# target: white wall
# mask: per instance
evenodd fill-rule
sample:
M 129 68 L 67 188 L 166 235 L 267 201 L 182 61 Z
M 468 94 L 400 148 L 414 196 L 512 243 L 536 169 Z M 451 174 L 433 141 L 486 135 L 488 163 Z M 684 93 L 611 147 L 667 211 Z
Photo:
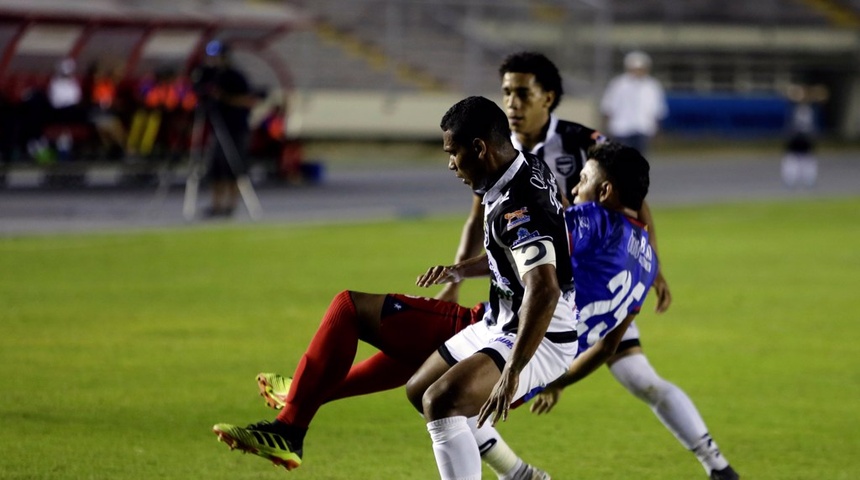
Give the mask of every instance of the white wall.
M 343 138 L 409 140 L 435 140 L 440 137 L 439 123 L 446 110 L 463 97 L 456 94 L 438 93 L 414 93 L 390 95 L 370 92 L 365 93 L 342 91 L 300 91 L 293 94 L 290 100 L 288 130 L 290 136 L 308 138 Z M 559 117 L 596 127 L 598 119 L 595 107 L 590 100 L 566 97 L 557 110 Z M 498 103 L 500 98 L 490 98 Z

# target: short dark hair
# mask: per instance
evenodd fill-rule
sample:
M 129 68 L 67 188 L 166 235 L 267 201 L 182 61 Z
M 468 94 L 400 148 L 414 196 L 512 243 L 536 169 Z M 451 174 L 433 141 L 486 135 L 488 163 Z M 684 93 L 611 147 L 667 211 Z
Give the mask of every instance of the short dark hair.
M 544 91 L 550 91 L 555 93 L 555 98 L 553 104 L 548 108 L 551 113 L 560 102 L 564 93 L 560 74 L 556 65 L 543 54 L 535 52 L 524 51 L 509 55 L 503 62 L 499 68 L 499 76 L 503 77 L 506 72 L 518 73 L 533 74 L 538 84 L 542 87 Z
M 624 206 L 639 211 L 650 186 L 650 167 L 648 162 L 638 150 L 616 142 L 608 141 L 591 147 L 588 153 L 588 158 L 596 161 L 604 171 L 618 193 L 620 201 Z
M 468 145 L 476 138 L 481 138 L 497 144 L 509 140 L 511 133 L 507 117 L 500 107 L 487 98 L 479 96 L 471 96 L 458 102 L 447 110 L 440 123 L 440 127 L 443 132 L 451 130 L 452 138 L 457 144 Z

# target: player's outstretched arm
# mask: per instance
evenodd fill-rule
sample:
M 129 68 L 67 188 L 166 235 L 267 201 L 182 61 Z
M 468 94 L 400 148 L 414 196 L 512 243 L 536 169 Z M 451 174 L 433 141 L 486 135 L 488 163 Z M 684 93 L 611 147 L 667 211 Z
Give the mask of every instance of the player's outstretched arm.
M 480 255 L 483 248 L 483 219 L 484 209 L 481 199 L 478 195 L 473 195 L 473 199 L 470 213 L 465 222 L 462 231 L 460 240 L 454 262 L 458 263 L 463 261 Z M 439 293 L 434 297 L 437 299 L 456 303 L 458 301 L 461 281 L 446 283 Z
M 439 265 L 431 267 L 423 274 L 418 277 L 415 284 L 424 288 L 436 285 L 461 281 L 466 278 L 485 276 L 490 274 L 489 262 L 486 254 L 481 255 L 450 266 Z
M 531 412 L 538 414 L 549 413 L 560 398 L 563 389 L 581 380 L 604 364 L 615 352 L 624 334 L 636 315 L 631 313 L 618 326 L 576 358 L 563 376 L 551 383 L 536 397 L 530 408 Z
M 657 301 L 655 308 L 656 313 L 663 313 L 671 306 L 672 298 L 668 283 L 664 276 L 661 267 L 653 284 L 656 295 Z M 638 219 L 647 226 L 651 246 L 655 254 L 659 257 L 656 229 L 651 211 L 647 201 L 643 201 L 642 206 L 638 213 Z
M 670 304 L 671 306 L 672 298 L 671 293 L 667 282 L 662 273 L 662 269 L 661 269 L 654 281 L 653 285 L 657 298 L 657 303 L 655 307 L 655 313 L 662 313 L 669 309 Z

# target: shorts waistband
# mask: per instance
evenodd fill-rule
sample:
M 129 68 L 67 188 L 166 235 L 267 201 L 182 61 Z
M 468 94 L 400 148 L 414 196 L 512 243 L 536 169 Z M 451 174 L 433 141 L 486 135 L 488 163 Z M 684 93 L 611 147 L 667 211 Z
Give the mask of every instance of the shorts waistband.
M 576 342 L 578 338 L 577 331 L 556 332 L 547 332 L 544 337 L 554 343 L 560 343 L 560 344 Z

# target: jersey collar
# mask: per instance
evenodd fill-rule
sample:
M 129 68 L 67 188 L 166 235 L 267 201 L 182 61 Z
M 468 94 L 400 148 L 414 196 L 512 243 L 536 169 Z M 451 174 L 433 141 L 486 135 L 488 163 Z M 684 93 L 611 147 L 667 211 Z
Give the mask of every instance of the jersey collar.
M 486 192 L 483 197 L 482 202 L 485 205 L 498 199 L 501 195 L 503 190 L 514 177 L 519 170 L 526 162 L 525 157 L 521 151 L 517 157 L 503 174 Z
M 550 114 L 548 127 L 546 136 L 542 141 L 537 143 L 529 153 L 537 155 L 540 149 L 554 137 L 557 135 L 556 129 L 557 130 L 559 119 L 554 114 Z M 517 150 L 523 151 L 523 147 L 516 137 L 516 135 L 512 132 L 511 137 L 512 143 Z

